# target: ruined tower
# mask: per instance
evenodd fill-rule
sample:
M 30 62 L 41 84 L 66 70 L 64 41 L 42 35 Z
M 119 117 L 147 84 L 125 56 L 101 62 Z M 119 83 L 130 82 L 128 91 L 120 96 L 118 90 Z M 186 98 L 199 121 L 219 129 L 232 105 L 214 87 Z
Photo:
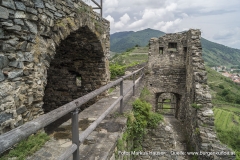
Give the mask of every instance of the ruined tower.
M 174 117 L 184 122 L 187 132 L 189 144 L 195 151 L 210 152 L 230 151 L 227 147 L 222 145 L 218 139 L 214 130 L 214 116 L 212 108 L 211 97 L 210 91 L 207 82 L 207 74 L 202 57 L 201 34 L 200 30 L 196 29 L 189 29 L 191 30 L 172 34 L 167 34 L 159 38 L 152 38 L 149 43 L 148 75 L 146 84 L 153 96 L 152 99 L 152 104 L 157 112 L 161 108 L 161 104 L 166 98 L 170 99 L 174 113 Z M 203 155 L 198 157 L 201 159 L 234 159 L 234 156 L 228 155 L 217 155 L 211 156 Z

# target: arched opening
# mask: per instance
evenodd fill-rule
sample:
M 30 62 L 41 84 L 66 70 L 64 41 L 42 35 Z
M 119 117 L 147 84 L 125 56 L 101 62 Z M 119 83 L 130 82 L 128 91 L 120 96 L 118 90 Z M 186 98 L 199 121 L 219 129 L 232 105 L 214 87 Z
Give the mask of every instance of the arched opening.
M 51 61 L 49 69 L 47 71 L 47 84 L 45 88 L 45 94 L 43 100 L 44 103 L 43 108 L 45 113 L 46 113 L 78 98 L 98 88 L 107 83 L 109 78 L 107 69 L 106 58 L 100 41 L 94 33 L 86 26 L 85 26 L 70 34 L 66 39 L 62 40 L 56 49 L 56 53 L 53 60 Z M 97 100 L 94 99 L 84 106 L 91 104 Z
M 178 118 L 179 114 L 180 102 L 180 95 L 175 93 L 160 93 L 156 94 L 156 107 L 155 111 L 161 113 L 174 116 L 176 118 Z

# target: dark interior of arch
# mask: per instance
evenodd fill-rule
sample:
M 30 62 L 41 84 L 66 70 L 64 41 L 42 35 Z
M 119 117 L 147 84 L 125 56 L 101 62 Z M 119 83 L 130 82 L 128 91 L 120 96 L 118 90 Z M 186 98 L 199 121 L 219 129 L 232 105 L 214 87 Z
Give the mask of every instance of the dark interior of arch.
M 78 30 L 72 33 L 64 40 L 63 39 L 56 49 L 56 54 L 53 60 L 51 61 L 49 69 L 47 71 L 47 84 L 45 88 L 45 94 L 43 99 L 44 103 L 43 108 L 45 113 L 55 109 L 84 95 L 100 87 L 101 87 L 102 81 L 106 78 L 105 71 L 105 60 L 103 50 L 100 42 L 94 33 L 90 31 L 89 27 L 83 27 Z M 94 99 L 88 103 L 92 103 L 96 100 Z
M 158 112 L 166 113 L 172 115 L 176 117 L 174 118 L 178 118 L 179 113 L 180 101 L 180 97 L 182 97 L 178 94 L 174 93 L 158 93 L 156 96 L 156 109 L 154 109 Z M 165 105 L 169 106 L 167 108 L 169 109 L 163 109 L 165 108 L 164 105 Z

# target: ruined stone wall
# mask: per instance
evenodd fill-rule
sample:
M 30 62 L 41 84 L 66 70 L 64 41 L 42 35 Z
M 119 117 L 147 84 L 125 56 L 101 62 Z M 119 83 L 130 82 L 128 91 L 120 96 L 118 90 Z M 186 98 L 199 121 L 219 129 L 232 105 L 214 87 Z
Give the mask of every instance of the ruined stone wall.
M 109 81 L 109 74 L 107 54 L 109 53 L 109 22 L 93 11 L 91 7 L 79 0 L 19 0 L 2 0 L 0 3 L 0 97 L 0 134 L 5 132 L 37 117 L 42 114 L 60 106 L 105 84 Z M 76 77 L 81 77 L 81 86 L 77 86 Z
M 150 91 L 157 96 L 156 98 L 162 94 L 160 93 L 173 93 L 177 97 L 183 97 L 178 99 L 178 107 L 179 109 L 176 116 L 181 118 L 184 117 L 184 113 L 181 110 L 184 103 L 184 99 L 182 98 L 185 96 L 186 74 L 185 62 L 186 58 L 186 52 L 184 52 L 184 47 L 186 40 L 186 34 L 177 34 L 168 34 L 158 39 L 153 37 L 150 41 L 149 55 L 148 64 L 148 72 L 149 74 L 147 78 L 147 85 Z M 169 43 L 175 43 L 175 49 L 169 48 Z M 154 106 L 157 104 L 153 104 Z
M 157 39 L 150 39 L 150 45 L 148 67 L 149 76 L 148 78 L 147 85 L 149 89 L 153 94 L 158 95 L 161 93 L 174 93 L 180 96 L 177 97 L 178 108 L 176 117 L 184 122 L 187 131 L 189 143 L 189 147 L 196 151 L 209 152 L 217 152 L 226 151 L 232 152 L 227 147 L 221 144 L 216 135 L 214 128 L 214 115 L 212 109 L 211 96 L 207 82 L 207 73 L 205 70 L 204 62 L 202 58 L 201 35 L 201 31 L 192 29 L 188 31 L 174 34 L 167 34 Z M 219 155 L 205 156 L 198 156 L 198 160 L 217 159 L 215 160 L 234 159 L 234 156 L 217 156 Z M 168 72 L 162 72 L 163 68 L 168 68 Z M 171 61 L 171 57 L 176 57 L 175 62 Z M 201 109 L 197 109 L 192 106 L 197 105 Z M 178 73 L 174 71 L 178 69 Z
M 197 151 L 210 152 L 214 153 L 223 151 L 228 152 L 233 152 L 228 148 L 221 144 L 216 135 L 214 128 L 214 116 L 212 108 L 213 108 L 211 101 L 211 96 L 209 87 L 207 84 L 207 72 L 205 69 L 204 62 L 202 57 L 201 34 L 200 30 L 189 30 L 188 33 L 188 50 L 186 66 L 187 73 L 186 82 L 187 80 L 186 91 L 187 95 L 186 102 L 187 100 L 186 107 L 186 115 L 185 124 L 189 138 L 191 146 Z M 235 156 L 223 155 L 217 156 L 219 155 L 213 155 L 211 156 L 199 156 L 199 160 L 212 159 L 220 160 L 231 159 L 235 159 Z M 193 104 L 197 104 L 201 109 L 197 109 L 193 108 Z

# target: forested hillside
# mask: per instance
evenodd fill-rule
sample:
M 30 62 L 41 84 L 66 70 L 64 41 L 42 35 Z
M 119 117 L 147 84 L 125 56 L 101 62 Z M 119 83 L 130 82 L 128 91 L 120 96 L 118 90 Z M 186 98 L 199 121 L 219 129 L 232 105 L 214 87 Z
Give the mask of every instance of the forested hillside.
M 239 49 L 235 49 L 216 43 L 207 40 L 203 38 L 201 39 L 203 51 L 203 58 L 208 66 L 218 66 L 222 65 L 230 67 L 230 66 L 235 65 L 240 65 L 240 51 Z M 131 31 L 125 32 L 120 32 L 112 34 L 110 38 L 111 46 L 111 51 L 120 53 L 126 51 L 126 49 L 131 48 L 137 45 L 142 46 L 146 46 L 151 38 L 154 37 L 159 37 L 165 34 L 166 33 L 157 30 L 149 29 L 139 31 L 135 32 Z

